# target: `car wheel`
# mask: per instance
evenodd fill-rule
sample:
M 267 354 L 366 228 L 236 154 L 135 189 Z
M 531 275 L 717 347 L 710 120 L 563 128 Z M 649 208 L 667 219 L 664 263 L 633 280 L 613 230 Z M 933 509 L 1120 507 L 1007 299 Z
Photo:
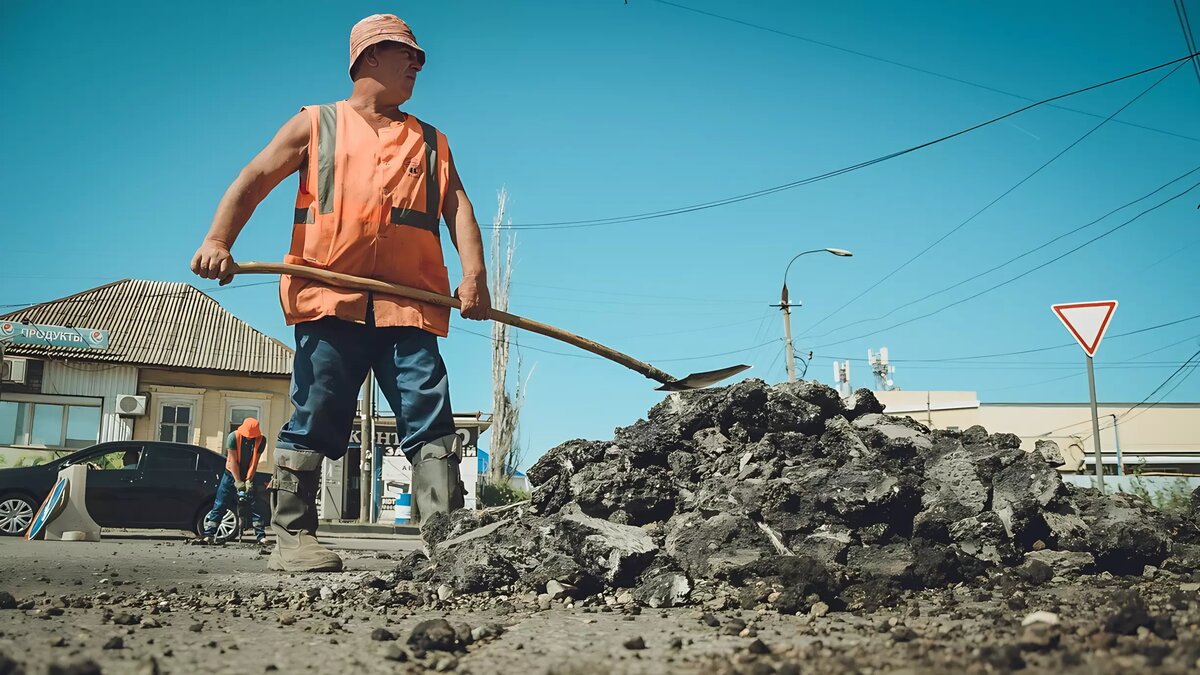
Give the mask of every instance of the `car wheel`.
M 26 497 L 15 495 L 8 495 L 0 498 L 0 535 L 7 536 L 21 536 L 27 531 L 34 517 L 37 508 L 34 502 Z
M 217 525 L 217 530 L 214 536 L 214 540 L 218 542 L 226 542 L 236 537 L 241 531 L 241 518 L 235 509 L 226 510 L 226 512 Z M 195 532 L 199 535 L 203 535 L 204 524 L 204 520 L 208 513 L 206 510 L 201 512 L 198 516 L 195 528 Z

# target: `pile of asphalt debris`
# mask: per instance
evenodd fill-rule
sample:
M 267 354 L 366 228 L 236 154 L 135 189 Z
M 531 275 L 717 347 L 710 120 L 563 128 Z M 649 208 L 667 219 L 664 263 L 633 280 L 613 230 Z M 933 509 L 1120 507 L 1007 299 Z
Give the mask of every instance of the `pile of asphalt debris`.
M 892 603 L 905 591 L 978 583 L 1001 572 L 1049 579 L 1080 574 L 1140 574 L 1148 566 L 1161 566 L 1172 550 L 1173 528 L 1158 511 L 1136 497 L 1068 486 L 1054 469 L 1064 461 L 1054 442 L 1038 442 L 1036 452 L 1021 450 L 1019 437 L 973 427 L 961 432 L 932 431 L 909 418 L 890 416 L 866 388 L 843 400 L 831 387 L 807 381 L 770 386 L 756 379 L 723 388 L 674 394 L 650 410 L 646 419 L 617 430 L 612 441 L 572 440 L 549 451 L 527 473 L 536 486 L 530 501 L 506 509 L 441 516 L 425 524 L 426 556 L 414 553 L 397 572 L 436 589 L 438 596 L 535 597 L 545 607 L 551 602 L 667 607 L 727 600 L 730 606 L 769 608 L 790 614 L 820 609 L 872 609 Z

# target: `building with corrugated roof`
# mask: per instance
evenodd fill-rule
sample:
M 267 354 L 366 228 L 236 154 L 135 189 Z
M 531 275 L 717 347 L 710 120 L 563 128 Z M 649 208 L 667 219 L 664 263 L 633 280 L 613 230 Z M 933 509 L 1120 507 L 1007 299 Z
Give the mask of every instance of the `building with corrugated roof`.
M 122 280 L 0 316 L 0 336 L 9 338 L 3 346 L 6 376 L 0 384 L 0 460 L 9 465 L 41 460 L 103 441 L 163 440 L 192 443 L 221 451 L 226 435 L 250 415 L 259 419 L 271 442 L 290 414 L 288 394 L 293 352 L 287 345 L 262 333 L 222 308 L 219 303 L 188 283 Z M 78 333 L 77 346 L 63 346 L 62 334 Z M 260 471 L 272 470 L 273 447 L 260 465 Z M 83 338 L 106 333 L 108 338 L 100 343 Z M 52 333 L 38 327 L 48 326 L 69 329 Z

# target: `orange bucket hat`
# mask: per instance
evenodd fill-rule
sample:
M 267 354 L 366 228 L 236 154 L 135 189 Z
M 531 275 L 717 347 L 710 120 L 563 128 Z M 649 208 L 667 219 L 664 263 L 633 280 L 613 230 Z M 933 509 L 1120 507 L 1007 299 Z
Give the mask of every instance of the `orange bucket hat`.
M 350 68 L 352 68 L 359 57 L 366 48 L 372 45 L 387 41 L 399 42 L 413 48 L 418 52 L 420 63 L 424 64 L 426 56 L 424 51 L 418 44 L 410 28 L 402 19 L 392 14 L 375 14 L 361 20 L 353 26 L 350 36 Z
M 238 430 L 244 438 L 257 438 L 262 436 L 262 434 L 258 420 L 252 417 L 245 419 Z

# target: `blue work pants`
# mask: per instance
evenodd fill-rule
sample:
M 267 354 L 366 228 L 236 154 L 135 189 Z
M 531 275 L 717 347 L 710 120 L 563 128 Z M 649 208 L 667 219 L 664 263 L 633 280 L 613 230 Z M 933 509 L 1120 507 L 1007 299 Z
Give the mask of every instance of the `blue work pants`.
M 438 350 L 437 336 L 417 327 L 375 327 L 369 310 L 367 323 L 361 324 L 330 317 L 295 325 L 296 347 L 290 397 L 295 412 L 279 433 L 276 447 L 318 452 L 330 459 L 339 459 L 345 454 L 356 415 L 356 403 L 368 370 L 373 370 L 380 388 L 396 416 L 402 451 L 411 458 L 421 446 L 455 432 L 446 368 Z
M 223 473 L 218 486 L 213 508 L 205 518 L 203 535 L 212 536 L 216 534 L 219 522 L 227 511 L 239 509 L 234 477 L 227 469 Z M 266 473 L 256 473 L 253 480 L 253 490 L 249 506 L 256 538 L 261 538 L 265 536 L 266 515 L 269 508 L 265 498 L 267 486 L 271 479 L 271 475 Z

